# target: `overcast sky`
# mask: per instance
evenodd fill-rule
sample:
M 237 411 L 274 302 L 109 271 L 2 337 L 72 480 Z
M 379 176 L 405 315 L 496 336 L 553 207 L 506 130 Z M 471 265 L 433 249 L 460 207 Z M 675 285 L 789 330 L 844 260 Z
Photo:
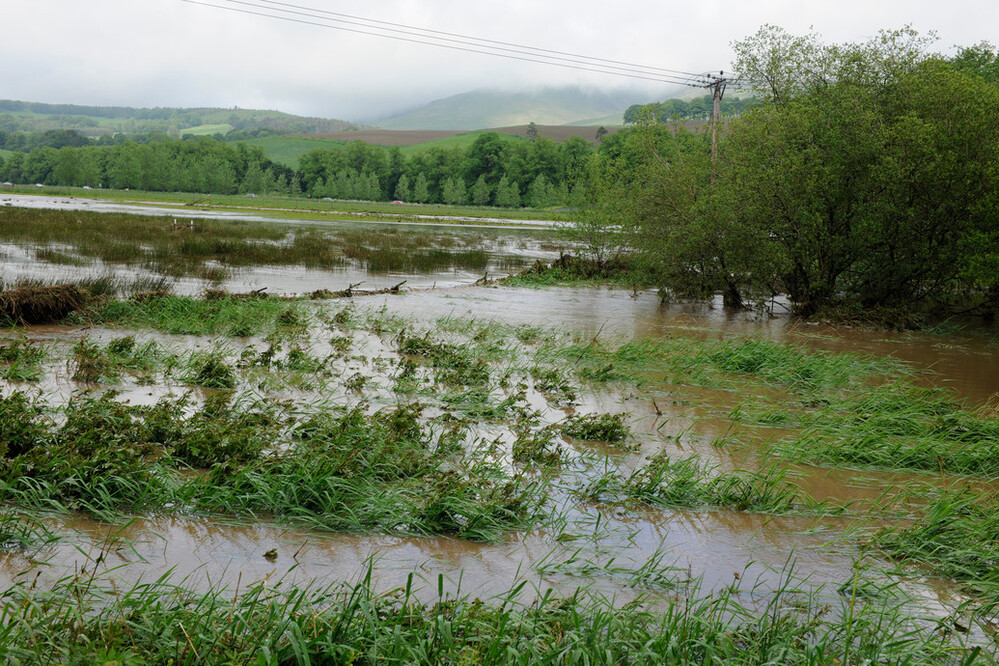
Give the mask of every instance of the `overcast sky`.
M 200 106 L 274 109 L 302 115 L 368 121 L 442 97 L 484 87 L 583 85 L 604 88 L 646 85 L 649 99 L 664 97 L 675 87 L 399 41 L 230 11 L 235 8 L 252 11 L 267 0 L 202 0 L 231 8 L 226 10 L 175 0 L 0 0 L 4 29 L 0 44 L 0 98 L 37 102 L 133 106 Z M 769 22 L 801 35 L 813 29 L 828 42 L 862 41 L 882 30 L 910 24 L 921 32 L 937 31 L 939 51 L 952 52 L 952 46 L 999 41 L 999 2 L 995 0 L 703 0 L 632 0 L 620 3 L 595 0 L 284 0 L 287 4 L 447 32 L 639 64 L 695 72 L 730 68 L 733 43 Z

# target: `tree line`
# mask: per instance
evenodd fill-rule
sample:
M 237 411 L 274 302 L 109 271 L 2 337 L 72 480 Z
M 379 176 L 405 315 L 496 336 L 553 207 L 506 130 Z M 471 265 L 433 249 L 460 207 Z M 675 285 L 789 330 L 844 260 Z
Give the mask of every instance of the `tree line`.
M 99 187 L 156 191 L 177 191 L 224 194 L 273 191 L 294 193 L 297 181 L 294 170 L 269 160 L 260 148 L 242 144 L 232 145 L 205 137 L 182 140 L 164 138 L 143 144 L 129 140 L 113 145 L 64 146 L 58 149 L 46 146 L 34 149 L 27 153 L 14 152 L 0 163 L 0 179 L 11 183 Z
M 406 157 L 398 147 L 383 147 L 357 141 L 326 149 L 314 149 L 300 157 L 298 170 L 269 161 L 260 148 L 206 137 L 173 139 L 161 134 L 146 135 L 138 141 L 122 136 L 91 141 L 71 131 L 60 130 L 33 135 L 38 144 L 26 152 L 14 152 L 0 163 L 0 179 L 14 183 L 216 193 L 275 192 L 325 198 L 500 206 L 507 207 L 532 206 L 542 208 L 567 204 L 586 182 L 595 151 L 591 144 L 576 136 L 560 144 L 540 136 L 531 141 L 507 139 L 496 133 L 481 133 L 469 147 L 434 148 Z M 9 135 L 0 134 L 7 147 L 24 146 Z M 604 139 L 607 146 L 614 144 L 613 135 Z
M 641 122 L 651 122 L 666 123 L 676 120 L 708 120 L 712 117 L 713 109 L 713 101 L 712 96 L 707 95 L 688 100 L 672 99 L 644 104 L 637 104 L 629 106 L 624 113 L 624 123 L 633 124 Z M 730 97 L 721 99 L 720 111 L 723 116 L 732 116 L 739 115 L 759 101 L 755 96 L 747 97 Z

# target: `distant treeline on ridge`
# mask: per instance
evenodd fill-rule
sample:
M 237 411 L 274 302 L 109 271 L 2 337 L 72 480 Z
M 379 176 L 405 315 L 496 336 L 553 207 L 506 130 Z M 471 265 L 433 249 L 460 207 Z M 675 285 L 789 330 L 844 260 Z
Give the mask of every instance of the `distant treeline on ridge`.
M 659 102 L 632 105 L 624 112 L 624 120 L 626 124 L 633 124 L 643 121 L 664 123 L 673 120 L 706 120 L 711 118 L 712 113 L 713 101 L 710 94 L 690 100 L 670 99 Z M 721 105 L 721 115 L 730 116 L 740 115 L 743 111 L 760 102 L 756 97 L 741 98 L 737 97 L 722 98 Z

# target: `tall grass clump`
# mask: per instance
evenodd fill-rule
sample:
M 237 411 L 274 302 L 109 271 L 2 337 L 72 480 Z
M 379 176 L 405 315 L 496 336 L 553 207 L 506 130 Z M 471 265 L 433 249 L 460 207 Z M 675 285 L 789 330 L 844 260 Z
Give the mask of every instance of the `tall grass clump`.
M 999 477 L 999 415 L 973 411 L 945 390 L 912 386 L 906 383 L 893 383 L 872 388 L 856 395 L 833 399 L 828 407 L 808 416 L 809 426 L 799 435 L 777 445 L 778 451 L 795 458 L 844 465 Z
M 847 389 L 861 385 L 865 380 L 885 375 L 905 374 L 905 367 L 892 360 L 867 358 L 851 354 L 833 353 L 809 350 L 797 345 L 750 338 L 714 341 L 675 336 L 632 340 L 616 346 L 604 343 L 597 338 L 565 346 L 548 347 L 540 352 L 539 357 L 568 361 L 584 379 L 600 381 L 618 379 L 643 380 L 652 373 L 663 373 L 674 382 L 714 385 L 730 382 L 732 376 L 739 376 L 796 391 Z
M 482 449 L 466 451 L 459 443 L 463 431 L 436 433 L 419 422 L 417 406 L 401 406 L 367 416 L 356 408 L 342 415 L 314 414 L 296 426 L 293 445 L 279 454 L 262 457 L 242 467 L 216 466 L 211 475 L 186 487 L 192 505 L 203 511 L 276 516 L 327 529 L 363 532 L 372 530 L 451 535 L 477 540 L 494 541 L 508 530 L 522 528 L 539 508 L 538 487 L 509 474 Z
M 824 605 L 786 589 L 758 608 L 741 606 L 732 595 L 705 596 L 660 604 L 644 601 L 622 606 L 598 594 L 581 591 L 569 596 L 537 592 L 532 600 L 522 584 L 487 600 L 444 593 L 440 580 L 436 602 L 419 602 L 411 573 L 404 586 L 381 594 L 374 591 L 370 573 L 360 583 L 309 589 L 278 582 L 255 583 L 242 590 L 216 588 L 204 593 L 192 592 L 167 577 L 122 588 L 109 586 L 91 571 L 59 581 L 50 591 L 19 583 L 2 594 L 6 614 L 0 629 L 0 656 L 8 663 L 336 664 L 564 664 L 568 665 L 667 664 L 974 663 L 987 655 L 939 632 L 907 622 L 897 609 L 866 606 L 829 611 Z
M 650 458 L 646 464 L 625 477 L 613 469 L 588 481 L 587 485 L 577 491 L 580 496 L 591 501 L 614 502 L 669 508 L 723 507 L 736 510 L 775 514 L 798 513 L 825 513 L 827 509 L 787 481 L 782 470 L 771 466 L 757 472 L 741 471 L 719 473 L 699 461 L 696 456 L 677 460 L 672 459 L 663 451 Z
M 920 499 L 928 502 L 924 510 L 913 522 L 880 530 L 871 538 L 871 544 L 887 552 L 899 561 L 928 566 L 938 575 L 958 581 L 960 585 L 984 602 L 984 610 L 994 621 L 999 615 L 999 497 L 994 492 L 981 494 L 966 487 L 928 490 L 928 496 Z
M 90 309 L 83 315 L 83 320 L 96 325 L 117 326 L 132 328 L 150 328 L 167 333 L 210 336 L 225 335 L 240 337 L 260 334 L 274 329 L 283 315 L 290 310 L 296 310 L 297 306 L 275 298 L 240 298 L 233 296 L 205 299 L 167 295 L 154 295 L 147 297 L 111 301 Z
M 77 381 L 96 383 L 116 383 L 126 371 L 139 374 L 146 375 L 165 362 L 165 355 L 153 340 L 141 345 L 134 336 L 130 335 L 113 340 L 102 346 L 85 338 L 77 342 L 71 350 L 72 356 L 69 363 L 73 369 L 73 379 Z
M 0 476 L 0 499 L 18 505 L 65 509 L 82 508 L 99 514 L 162 506 L 169 491 L 170 477 L 161 464 L 162 451 L 150 441 L 135 408 L 118 402 L 112 390 L 98 397 L 84 394 L 75 396 L 64 409 L 62 424 L 56 425 L 47 407 L 25 402 L 21 397 L 7 404 L 7 408 L 22 408 L 25 425 L 13 433 L 16 449 L 9 444 Z
M 480 385 L 488 383 L 490 376 L 489 365 L 487 361 L 467 347 L 436 341 L 430 338 L 429 334 L 422 337 L 408 336 L 404 333 L 400 335 L 398 350 L 402 354 L 414 357 L 421 357 L 430 361 L 431 365 L 435 370 L 435 379 L 438 383 L 453 385 Z

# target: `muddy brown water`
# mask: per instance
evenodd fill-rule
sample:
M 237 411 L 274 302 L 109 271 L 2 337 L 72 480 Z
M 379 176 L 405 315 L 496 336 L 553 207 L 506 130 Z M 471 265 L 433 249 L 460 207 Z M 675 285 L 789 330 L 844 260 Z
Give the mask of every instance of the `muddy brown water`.
M 732 589 L 745 603 L 756 603 L 788 581 L 831 604 L 841 599 L 837 589 L 854 575 L 859 552 L 850 531 L 857 526 L 846 518 L 772 517 L 728 511 L 597 511 L 591 507 L 576 510 L 561 537 L 543 530 L 510 537 L 502 544 L 480 544 L 445 538 L 328 534 L 273 523 L 237 524 L 196 517 L 169 516 L 136 518 L 124 527 L 83 519 L 53 522 L 53 528 L 69 537 L 38 552 L 0 555 L 0 579 L 7 584 L 30 580 L 39 570 L 50 581 L 94 564 L 98 552 L 111 554 L 99 567 L 99 575 L 126 583 L 153 580 L 169 571 L 172 579 L 202 589 L 261 581 L 320 586 L 359 580 L 370 566 L 378 590 L 403 586 L 412 572 L 425 600 L 435 600 L 440 582 L 450 594 L 464 593 L 487 597 L 527 580 L 529 591 L 552 588 L 565 594 L 582 585 L 624 602 L 649 591 L 649 583 L 636 584 L 636 572 L 652 560 L 658 562 L 669 585 L 652 585 L 652 591 L 668 599 L 690 594 L 695 580 L 698 593 Z M 382 311 L 429 322 L 445 316 L 559 327 L 611 340 L 672 333 L 714 337 L 757 335 L 800 342 L 813 348 L 895 355 L 925 372 L 925 381 L 949 386 L 971 400 L 983 400 L 999 389 L 995 374 L 979 372 L 996 363 L 996 347 L 988 335 L 900 335 L 791 326 L 786 320 L 729 315 L 711 308 L 661 307 L 654 294 L 602 289 L 527 289 L 464 287 L 356 299 L 357 310 Z M 730 391 L 693 387 L 677 391 L 675 403 L 632 392 L 603 391 L 581 397 L 580 411 L 626 412 L 643 445 L 621 463 L 624 470 L 642 464 L 646 456 L 662 449 L 681 457 L 695 455 L 720 469 L 751 469 L 760 462 L 756 448 L 712 447 L 711 440 L 731 432 L 732 422 L 724 417 L 741 399 Z M 816 498 L 850 502 L 873 501 L 924 476 L 791 465 L 789 477 Z M 931 614 L 943 614 L 963 599 L 948 582 L 915 576 L 886 578 L 882 572 L 870 576 L 896 584 Z M 29 329 L 33 339 L 70 344 L 85 334 L 104 341 L 124 332 L 49 326 Z M 184 387 L 136 386 L 122 390 L 132 402 L 150 402 Z M 195 349 L 212 341 L 186 336 L 169 336 L 141 333 L 175 349 Z M 65 369 L 48 380 L 43 390 L 68 393 L 76 388 Z M 753 428 L 761 441 L 781 436 L 781 429 Z M 554 408 L 546 418 L 558 420 L 565 412 Z M 873 571 L 890 566 L 872 557 Z M 263 555 L 274 547 L 279 555 L 273 562 Z M 376 342 L 366 352 L 378 353 Z
M 583 506 L 573 509 L 561 535 L 543 529 L 511 536 L 501 544 L 480 544 L 446 538 L 330 534 L 266 522 L 239 524 L 188 516 L 138 517 L 122 527 L 84 519 L 50 520 L 51 527 L 67 537 L 36 552 L 0 554 L 0 586 L 30 580 L 38 573 L 50 581 L 94 565 L 98 553 L 107 552 L 98 574 L 124 583 L 153 580 L 169 571 L 173 580 L 200 589 L 266 580 L 318 586 L 360 579 L 370 566 L 378 589 L 401 587 L 413 573 L 426 600 L 435 600 L 440 580 L 447 591 L 487 596 L 504 592 L 524 580 L 531 590 L 555 589 L 565 593 L 584 585 L 624 602 L 650 590 L 669 598 L 690 594 L 694 580 L 700 593 L 732 588 L 748 602 L 758 601 L 788 580 L 830 602 L 840 599 L 836 590 L 854 575 L 859 552 L 851 532 L 857 525 L 848 518 L 775 517 L 726 511 L 617 511 Z M 735 336 L 757 336 L 799 343 L 814 349 L 891 356 L 911 364 L 925 384 L 949 387 L 969 402 L 982 404 L 999 391 L 999 333 L 994 329 L 958 331 L 944 335 L 877 332 L 795 324 L 785 318 L 732 313 L 715 304 L 662 306 L 655 293 L 595 288 L 542 289 L 468 286 L 478 276 L 453 274 L 435 285 L 435 276 L 410 276 L 418 288 L 408 293 L 355 299 L 358 310 L 381 311 L 430 323 L 449 316 L 560 328 L 609 342 L 670 334 L 719 339 Z M 742 398 L 727 391 L 683 387 L 672 401 L 633 391 L 584 395 L 578 409 L 627 414 L 642 443 L 639 451 L 622 458 L 622 469 L 634 468 L 659 449 L 681 457 L 695 455 L 722 470 L 751 468 L 759 464 L 759 447 L 729 449 L 711 446 L 711 440 L 731 432 L 732 422 L 725 416 Z M 855 502 L 873 501 L 913 481 L 925 482 L 930 476 L 820 468 L 792 464 L 789 477 L 816 498 Z M 939 615 L 963 600 L 950 583 L 916 576 L 886 578 L 887 562 L 870 557 L 874 577 L 895 582 L 928 612 Z M 245 286 L 267 285 L 272 293 L 312 285 L 307 270 L 266 269 Z M 28 329 L 29 337 L 55 344 L 71 344 L 84 335 L 112 338 L 121 332 L 54 327 Z M 129 386 L 122 395 L 136 402 L 151 402 L 179 387 Z M 64 367 L 48 376 L 41 390 L 67 395 L 77 388 Z M 638 582 L 637 570 L 656 561 L 670 584 Z M 195 348 L 211 340 L 143 333 L 176 348 Z M 401 276 L 336 275 L 342 283 L 322 286 L 335 289 L 365 277 L 372 288 Z M 781 436 L 780 429 L 753 428 L 761 442 Z M 523 255 L 544 250 L 527 242 L 516 251 Z M 547 420 L 564 418 L 562 410 L 548 410 Z M 263 557 L 274 547 L 277 560 Z

